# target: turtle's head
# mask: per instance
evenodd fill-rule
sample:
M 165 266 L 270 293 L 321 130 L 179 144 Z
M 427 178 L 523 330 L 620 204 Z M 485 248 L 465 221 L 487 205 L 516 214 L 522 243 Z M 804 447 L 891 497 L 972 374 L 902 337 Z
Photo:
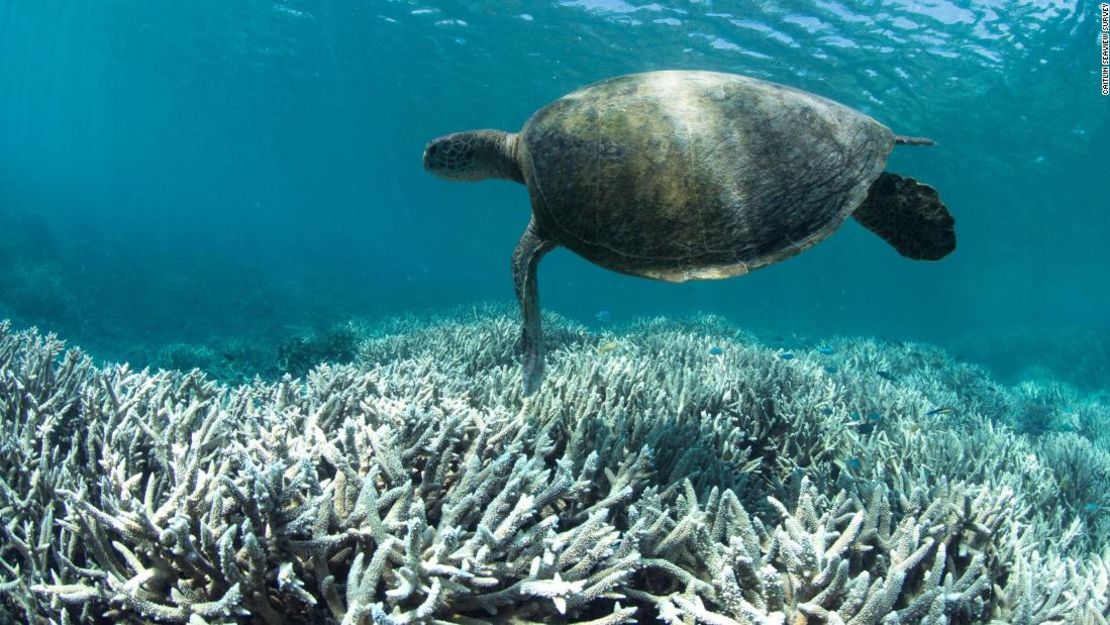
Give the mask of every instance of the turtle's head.
M 492 178 L 502 178 L 522 182 L 523 178 L 516 160 L 516 135 L 497 130 L 477 130 L 446 135 L 429 142 L 424 151 L 423 160 L 425 170 L 447 179 L 454 180 L 474 181 Z

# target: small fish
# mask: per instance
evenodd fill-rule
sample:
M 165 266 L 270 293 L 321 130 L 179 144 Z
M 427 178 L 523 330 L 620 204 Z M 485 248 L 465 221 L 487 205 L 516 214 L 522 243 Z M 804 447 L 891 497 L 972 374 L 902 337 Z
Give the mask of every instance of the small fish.
M 826 345 L 822 345 L 815 348 L 815 351 L 821 354 L 826 355 L 830 355 L 834 353 L 834 349 Z
M 1100 504 L 1093 502 L 1087 502 L 1083 507 L 1084 512 L 1089 514 L 1093 514 L 1098 513 L 1101 509 Z
M 862 470 L 862 460 L 856 457 L 848 459 L 845 464 L 848 469 L 856 474 Z
M 827 407 L 822 407 L 819 411 L 821 415 L 827 416 L 831 415 L 833 412 L 832 408 L 825 406 Z
M 621 346 L 619 342 L 615 341 L 607 341 L 597 346 L 597 353 L 604 354 L 613 351 L 617 349 Z
M 708 351 L 711 355 L 718 356 L 723 355 L 724 351 L 723 347 L 717 346 L 711 346 Z
M 888 371 L 880 370 L 875 373 L 880 377 L 888 381 L 895 381 L 895 376 Z
M 607 310 L 600 310 L 593 316 L 597 321 L 601 323 L 609 323 L 612 318 L 612 314 Z
M 870 434 L 875 428 L 877 424 L 881 421 L 882 417 L 879 413 L 871 413 L 866 416 L 861 415 L 853 411 L 848 426 L 857 428 L 857 431 L 862 434 Z
M 795 353 L 787 351 L 779 354 L 778 355 L 780 359 L 788 361 L 795 358 Z
M 955 408 L 950 406 L 944 406 L 942 407 L 938 407 L 930 410 L 925 413 L 925 416 L 930 416 L 946 414 L 951 414 L 955 412 Z
M 836 374 L 839 370 L 837 366 L 827 365 L 823 367 L 824 371 L 828 374 Z

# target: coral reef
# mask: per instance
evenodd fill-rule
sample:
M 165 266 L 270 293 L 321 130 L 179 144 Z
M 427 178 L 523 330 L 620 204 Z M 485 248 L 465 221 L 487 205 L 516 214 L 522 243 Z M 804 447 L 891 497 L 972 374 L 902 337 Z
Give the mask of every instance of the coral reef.
M 1087 327 L 1082 326 L 1002 328 L 980 332 L 955 342 L 954 346 L 966 358 L 985 364 L 1002 379 L 1016 382 L 1026 379 L 1046 377 L 1064 381 L 1087 391 L 1106 390 L 1106 380 L 1110 378 L 1110 331 L 1104 323 L 1095 323 Z
M 1110 613 L 1110 532 L 1102 510 L 1110 453 L 1077 430 L 1028 437 L 1006 423 L 1021 394 L 929 346 L 842 339 L 786 356 L 717 319 L 647 320 L 602 336 L 554 317 L 547 319 L 550 366 L 544 390 L 523 403 L 513 349 L 519 330 L 514 316 L 481 310 L 469 318 L 399 322 L 364 340 L 354 365 L 318 365 L 304 377 L 230 387 L 195 371 L 132 371 L 125 365 L 101 367 L 55 338 L 0 325 L 0 617 L 36 623 L 586 623 L 663 622 L 688 624 L 1105 623 Z M 1083 404 L 1090 432 L 1106 429 L 1104 406 Z
M 280 343 L 277 350 L 278 358 L 277 366 L 281 372 L 297 376 L 303 376 L 320 363 L 343 364 L 354 360 L 358 351 L 359 335 L 355 324 L 334 324 L 325 328 L 308 330 L 286 338 Z
M 273 382 L 288 374 L 301 378 L 314 367 L 323 363 L 342 364 L 352 362 L 356 357 L 361 336 L 361 326 L 352 322 L 311 327 L 287 327 L 280 336 L 261 336 L 251 339 L 240 337 L 209 337 L 201 343 L 175 342 L 160 346 L 156 349 L 146 349 L 136 346 L 126 354 L 130 363 L 148 363 L 150 367 L 180 370 L 201 369 L 213 380 L 229 384 L 242 384 L 252 381 L 256 377 Z
M 231 384 L 239 384 L 251 381 L 256 375 L 268 380 L 280 378 L 274 351 L 255 341 L 224 339 L 197 343 L 174 342 L 163 346 L 152 356 L 143 353 L 135 354 L 141 362 L 149 361 L 152 367 L 179 370 L 199 369 L 215 380 Z

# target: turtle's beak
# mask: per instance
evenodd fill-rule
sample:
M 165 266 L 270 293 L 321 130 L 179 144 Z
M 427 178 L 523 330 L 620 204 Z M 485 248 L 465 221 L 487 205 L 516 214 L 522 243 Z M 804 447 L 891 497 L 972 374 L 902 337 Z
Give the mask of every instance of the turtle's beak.
M 439 138 L 429 142 L 425 147 L 423 154 L 423 166 L 426 171 L 442 176 L 445 176 L 445 169 L 446 165 L 445 160 L 446 149 L 443 144 L 443 138 Z
M 431 165 L 429 157 L 429 149 L 431 148 L 431 144 L 428 144 L 425 148 L 423 154 L 423 166 L 426 171 L 431 171 Z

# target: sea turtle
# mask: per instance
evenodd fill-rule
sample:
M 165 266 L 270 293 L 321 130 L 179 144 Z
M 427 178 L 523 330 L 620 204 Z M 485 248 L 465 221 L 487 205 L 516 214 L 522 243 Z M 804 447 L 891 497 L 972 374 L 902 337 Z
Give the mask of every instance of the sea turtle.
M 534 393 L 542 379 L 543 359 L 536 266 L 546 252 L 562 245 L 597 265 L 622 273 L 675 282 L 741 275 L 798 254 L 829 236 L 851 215 L 907 258 L 939 260 L 955 248 L 954 221 L 934 189 L 915 180 L 882 171 L 894 144 L 926 145 L 932 140 L 897 135 L 869 116 L 822 97 L 793 88 L 745 76 L 703 71 L 658 71 L 617 77 L 583 87 L 538 110 L 516 134 L 493 129 L 449 134 L 429 142 L 423 154 L 424 169 L 451 180 L 509 179 L 527 185 L 532 205 L 531 220 L 512 256 L 513 281 L 523 316 L 521 347 L 524 395 Z

